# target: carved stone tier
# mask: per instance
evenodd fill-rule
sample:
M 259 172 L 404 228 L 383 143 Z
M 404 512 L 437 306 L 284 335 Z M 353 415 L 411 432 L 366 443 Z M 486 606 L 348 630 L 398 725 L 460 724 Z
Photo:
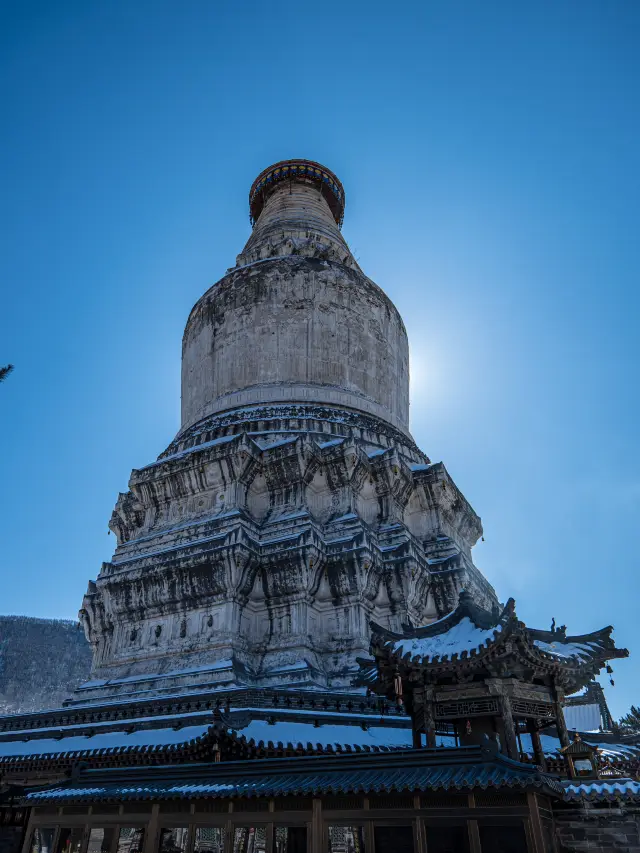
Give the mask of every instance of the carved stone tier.
M 370 618 L 394 628 L 437 619 L 455 607 L 460 588 L 470 588 L 487 607 L 496 601 L 494 591 L 474 567 L 469 552 L 481 533 L 481 523 L 440 463 L 431 464 L 406 437 L 381 420 L 354 413 L 300 405 L 257 408 L 210 418 L 177 439 L 157 462 L 131 473 L 130 491 L 120 496 L 110 524 L 119 542 L 113 560 L 106 564 L 85 597 L 81 617 L 95 650 L 93 679 L 110 683 L 96 686 L 97 694 L 172 690 L 214 684 L 295 684 L 348 689 L 357 666 L 355 658 L 368 650 Z

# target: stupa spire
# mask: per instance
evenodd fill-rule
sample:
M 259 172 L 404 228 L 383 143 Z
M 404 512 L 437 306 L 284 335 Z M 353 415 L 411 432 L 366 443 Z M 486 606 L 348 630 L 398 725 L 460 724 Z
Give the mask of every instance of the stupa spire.
M 344 190 L 337 176 L 325 167 L 311 160 L 284 160 L 262 171 L 253 183 L 249 195 L 250 218 L 254 229 L 243 251 L 237 258 L 238 266 L 267 258 L 285 255 L 299 255 L 335 261 L 357 269 L 357 265 L 340 231 L 344 214 L 345 200 Z

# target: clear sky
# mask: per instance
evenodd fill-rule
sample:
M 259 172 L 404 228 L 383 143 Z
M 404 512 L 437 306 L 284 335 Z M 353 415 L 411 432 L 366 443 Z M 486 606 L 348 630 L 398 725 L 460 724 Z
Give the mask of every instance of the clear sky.
M 331 167 L 346 185 L 345 235 L 365 271 L 388 292 L 405 319 L 412 347 L 412 428 L 415 439 L 434 461 L 441 459 L 483 520 L 486 540 L 474 550 L 476 564 L 529 625 L 547 628 L 553 617 L 575 634 L 614 623 L 616 642 L 631 649 L 631 660 L 614 663 L 616 686 L 607 693 L 615 715 L 640 702 L 640 587 L 637 538 L 640 503 L 640 452 L 638 448 L 640 125 L 640 4 L 627 2 L 343 2 L 304 3 L 141 0 L 6 1 L 0 5 L 0 267 L 0 364 L 13 361 L 17 369 L 0 387 L 0 612 L 75 618 L 86 586 L 115 547 L 106 526 L 119 491 L 126 490 L 130 470 L 154 460 L 178 430 L 181 334 L 195 300 L 232 265 L 249 234 L 247 192 L 259 170 L 284 157 L 310 157 Z

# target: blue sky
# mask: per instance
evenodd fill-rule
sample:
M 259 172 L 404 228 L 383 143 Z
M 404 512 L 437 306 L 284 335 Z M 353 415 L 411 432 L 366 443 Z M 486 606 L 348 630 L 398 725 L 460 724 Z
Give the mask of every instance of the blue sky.
M 302 156 L 321 161 L 336 172 L 346 187 L 345 235 L 365 271 L 386 290 L 405 318 L 413 351 L 412 430 L 431 459 L 443 461 L 484 522 L 486 541 L 475 548 L 475 562 L 528 624 L 547 628 L 553 616 L 574 634 L 614 623 L 617 643 L 631 648 L 632 658 L 614 665 L 616 685 L 608 694 L 615 715 L 640 702 L 638 523 L 640 505 L 638 281 L 640 5 L 630 2 L 480 2 L 374 3 L 91 2 L 24 2 L 0 6 L 0 89 L 3 131 L 0 135 L 0 258 L 3 296 L 0 311 L 0 363 L 15 362 L 15 372 L 0 388 L 0 612 L 75 618 L 85 587 L 115 546 L 106 524 L 132 469 L 154 460 L 178 430 L 181 334 L 191 305 L 234 261 L 249 234 L 247 192 L 258 171 L 278 159 Z

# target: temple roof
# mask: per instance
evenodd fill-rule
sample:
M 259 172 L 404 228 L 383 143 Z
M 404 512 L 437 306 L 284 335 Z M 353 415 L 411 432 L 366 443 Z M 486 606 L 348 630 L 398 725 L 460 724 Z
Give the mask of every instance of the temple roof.
M 25 799 L 25 803 L 175 799 L 199 797 L 247 797 L 285 795 L 314 795 L 330 793 L 361 793 L 365 792 L 463 790 L 507 787 L 525 790 L 541 789 L 550 793 L 563 794 L 559 783 L 536 768 L 508 759 L 494 749 L 474 746 L 448 750 L 433 749 L 405 750 L 383 756 L 372 754 L 341 758 L 321 756 L 269 759 L 259 762 L 233 761 L 157 769 L 158 779 L 152 769 L 87 770 L 68 782 L 30 792 Z
M 21 771 L 27 769 L 68 768 L 80 761 L 87 761 L 93 766 L 136 765 L 205 760 L 219 751 L 225 759 L 307 754 L 343 754 L 390 751 L 410 747 L 412 742 L 410 723 L 407 717 L 354 712 L 332 712 L 322 708 L 311 710 L 269 707 L 258 709 L 237 709 L 233 711 L 199 711 L 158 718 L 145 716 L 113 722 L 69 725 L 56 728 L 22 729 L 6 732 L 0 739 L 0 771 Z
M 470 674 L 488 669 L 490 674 L 508 676 L 511 669 L 528 670 L 539 675 L 550 675 L 570 693 L 585 686 L 609 659 L 629 656 L 627 649 L 617 649 L 611 637 L 611 626 L 589 634 L 568 636 L 564 628 L 548 631 L 528 628 L 516 615 L 514 599 L 510 599 L 502 610 L 486 611 L 477 606 L 467 592 L 461 592 L 457 607 L 445 617 L 424 627 L 414 628 L 407 627 L 402 633 L 394 633 L 372 622 L 371 651 L 375 660 L 361 660 L 361 682 L 372 684 L 378 680 L 379 671 L 376 665 L 403 665 L 405 669 L 428 669 L 432 680 L 461 669 Z
M 600 800 L 613 801 L 640 801 L 640 782 L 628 779 L 610 782 L 604 781 L 599 781 L 565 784 L 564 799 L 568 801 L 581 800 L 596 801 Z

